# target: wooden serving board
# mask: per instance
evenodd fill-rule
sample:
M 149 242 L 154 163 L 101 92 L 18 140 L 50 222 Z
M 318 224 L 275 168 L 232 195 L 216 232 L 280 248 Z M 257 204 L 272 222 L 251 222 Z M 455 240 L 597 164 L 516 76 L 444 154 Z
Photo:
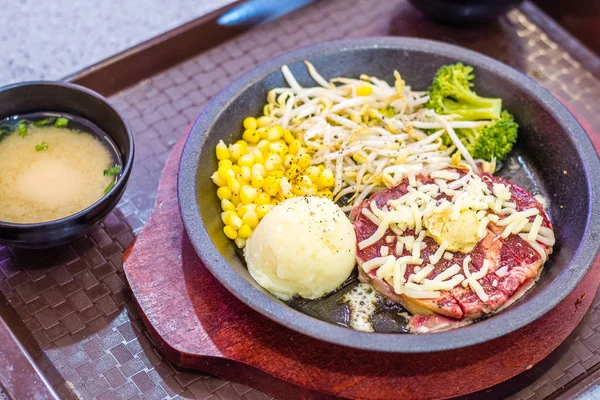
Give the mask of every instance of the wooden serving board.
M 596 260 L 593 267 L 573 292 L 558 306 L 538 320 L 519 330 L 496 340 L 459 350 L 421 354 L 388 354 L 360 351 L 319 341 L 290 330 L 262 316 L 239 301 L 216 280 L 198 258 L 185 233 L 179 211 L 176 190 L 178 165 L 187 133 L 176 144 L 164 168 L 152 217 L 124 256 L 124 270 L 151 337 L 168 359 L 175 364 L 208 372 L 222 378 L 251 386 L 283 399 L 305 399 L 337 397 L 365 399 L 407 399 L 446 398 L 474 393 L 505 381 L 531 368 L 558 347 L 577 326 L 592 303 L 600 281 L 600 259 Z M 596 134 L 591 135 L 596 145 L 600 143 Z

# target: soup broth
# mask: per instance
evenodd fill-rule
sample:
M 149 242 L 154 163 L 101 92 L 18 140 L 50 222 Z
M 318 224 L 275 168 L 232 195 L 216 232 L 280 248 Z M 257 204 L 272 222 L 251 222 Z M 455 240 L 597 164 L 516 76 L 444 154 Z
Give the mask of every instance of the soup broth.
M 52 123 L 39 126 L 29 122 L 23 130 L 21 122 L 12 125 L 13 131 L 0 137 L 0 221 L 16 223 L 37 223 L 61 219 L 84 209 L 98 201 L 113 185 L 121 167 L 111 169 L 116 161 L 109 150 L 96 135 L 65 127 L 69 120 L 61 119 L 60 123 Z

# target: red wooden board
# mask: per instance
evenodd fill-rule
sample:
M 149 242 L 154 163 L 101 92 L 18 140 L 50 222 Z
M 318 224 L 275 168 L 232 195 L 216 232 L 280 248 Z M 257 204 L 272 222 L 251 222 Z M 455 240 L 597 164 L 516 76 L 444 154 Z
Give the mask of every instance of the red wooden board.
M 181 366 L 202 370 L 223 378 L 245 384 L 282 398 L 326 398 L 333 395 L 347 398 L 376 399 L 445 398 L 476 392 L 504 381 L 530 368 L 552 352 L 573 331 L 588 309 L 596 293 L 600 279 L 600 258 L 573 292 L 553 310 L 528 326 L 496 340 L 460 350 L 425 354 L 381 354 L 354 350 L 319 341 L 292 331 L 265 318 L 236 299 L 214 278 L 198 258 L 185 233 L 179 213 L 176 190 L 178 166 L 186 134 L 175 146 L 163 171 L 153 215 L 144 229 L 124 255 L 124 267 L 127 278 L 153 340 L 170 361 Z

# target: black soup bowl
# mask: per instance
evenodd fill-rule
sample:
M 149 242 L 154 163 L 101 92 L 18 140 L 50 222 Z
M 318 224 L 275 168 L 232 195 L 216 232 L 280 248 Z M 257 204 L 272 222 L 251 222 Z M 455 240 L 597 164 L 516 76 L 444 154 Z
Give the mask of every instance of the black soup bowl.
M 186 230 L 193 245 L 203 262 L 216 278 L 239 299 L 260 313 L 287 327 L 318 339 L 358 349 L 387 352 L 426 352 L 454 349 L 488 341 L 513 331 L 535 320 L 554 307 L 570 293 L 590 268 L 599 248 L 600 222 L 600 201 L 597 191 L 600 186 L 600 163 L 596 152 L 584 130 L 562 104 L 547 91 L 514 69 L 481 54 L 462 48 L 442 43 L 418 39 L 398 38 L 368 38 L 327 43 L 295 51 L 274 59 L 254 69 L 223 90 L 205 110 L 194 125 L 183 152 L 179 173 L 178 192 L 180 207 Z M 220 140 L 231 143 L 239 139 L 243 130 L 242 119 L 249 115 L 260 115 L 269 89 L 287 85 L 280 70 L 286 64 L 302 86 L 315 86 L 304 65 L 303 60 L 309 60 L 326 79 L 340 76 L 357 78 L 363 73 L 385 79 L 393 85 L 393 72 L 396 68 L 413 90 L 426 90 L 438 68 L 445 64 L 460 62 L 474 66 L 477 92 L 484 96 L 502 98 L 504 107 L 513 113 L 520 126 L 519 140 L 510 158 L 501 170 L 516 183 L 532 191 L 546 196 L 557 239 L 554 249 L 537 284 L 516 303 L 495 315 L 465 327 L 450 331 L 420 335 L 393 333 L 375 333 L 359 332 L 336 323 L 330 316 L 332 302 L 318 302 L 305 309 L 279 300 L 264 290 L 251 278 L 233 242 L 224 235 L 220 218 L 220 203 L 210 177 L 217 165 L 215 147 Z
M 69 116 L 77 119 L 91 131 L 101 136 L 106 134 L 110 139 L 109 145 L 117 148 L 109 148 L 121 162 L 122 169 L 112 189 L 92 205 L 76 213 L 61 219 L 41 223 L 19 224 L 0 221 L 0 244 L 23 248 L 46 248 L 62 245 L 82 235 L 95 224 L 105 218 L 120 200 L 125 190 L 130 175 L 134 157 L 134 141 L 132 133 L 124 120 L 105 98 L 93 91 L 78 85 L 67 83 L 39 81 L 15 84 L 0 88 L 0 120 L 14 116 L 41 113 L 58 116 Z

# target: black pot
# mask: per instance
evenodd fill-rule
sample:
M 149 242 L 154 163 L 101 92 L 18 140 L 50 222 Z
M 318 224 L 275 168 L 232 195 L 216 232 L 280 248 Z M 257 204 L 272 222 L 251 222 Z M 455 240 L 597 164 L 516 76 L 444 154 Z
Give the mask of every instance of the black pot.
M 43 112 L 61 113 L 74 115 L 95 124 L 112 139 L 118 149 L 123 164 L 122 172 L 113 188 L 104 196 L 91 206 L 70 216 L 57 220 L 41 223 L 23 224 L 9 223 L 0 221 L 0 244 L 26 248 L 44 248 L 57 246 L 68 242 L 83 234 L 95 224 L 105 218 L 121 199 L 131 172 L 134 156 L 134 141 L 132 133 L 124 120 L 105 98 L 93 91 L 75 84 L 52 82 L 26 82 L 0 88 L 0 119 L 16 115 Z
M 184 225 L 193 246 L 208 269 L 231 292 L 250 307 L 285 326 L 318 339 L 358 349 L 391 352 L 424 352 L 454 349 L 488 341 L 527 325 L 554 307 L 570 293 L 591 267 L 600 246 L 600 160 L 590 140 L 578 122 L 556 98 L 533 81 L 512 68 L 481 54 L 459 47 L 427 40 L 402 38 L 364 38 L 328 43 L 297 50 L 269 61 L 241 77 L 221 92 L 206 108 L 192 129 L 183 152 L 179 171 L 178 194 Z M 509 160 L 524 164 L 523 173 L 510 176 L 515 183 L 546 195 L 556 235 L 556 245 L 537 284 L 520 299 L 505 310 L 484 320 L 453 331 L 420 335 L 360 332 L 330 322 L 334 294 L 324 302 L 311 301 L 311 309 L 303 312 L 278 299 L 260 287 L 251 277 L 232 241 L 225 236 L 220 217 L 220 202 L 210 177 L 217 166 L 215 147 L 219 141 L 232 142 L 241 137 L 243 117 L 261 114 L 268 90 L 287 85 L 281 72 L 282 65 L 287 65 L 302 86 L 316 85 L 306 70 L 303 60 L 309 60 L 326 79 L 339 76 L 356 77 L 364 73 L 393 82 L 393 70 L 398 67 L 405 81 L 417 90 L 426 90 L 439 66 L 460 61 L 475 67 L 477 92 L 484 96 L 502 97 L 504 107 L 513 113 L 520 126 L 519 140 Z
M 429 17 L 443 23 L 455 25 L 459 25 L 474 24 L 486 22 L 490 19 L 500 16 L 512 8 L 520 4 L 524 0 L 409 0 L 412 5 Z

